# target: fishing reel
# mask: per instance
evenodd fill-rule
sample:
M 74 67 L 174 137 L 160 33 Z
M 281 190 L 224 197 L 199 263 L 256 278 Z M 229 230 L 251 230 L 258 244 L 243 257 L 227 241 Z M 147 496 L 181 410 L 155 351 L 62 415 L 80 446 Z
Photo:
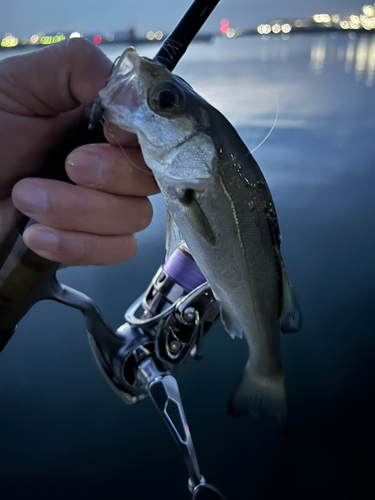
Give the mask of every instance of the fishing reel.
M 172 370 L 189 356 L 195 359 L 202 358 L 202 340 L 219 315 L 219 307 L 208 284 L 185 246 L 180 246 L 159 269 L 144 294 L 130 306 L 125 315 L 126 322 L 114 332 L 104 331 L 103 326 L 88 324 L 90 346 L 99 367 L 110 386 L 125 403 L 133 404 L 147 397 L 151 398 L 160 412 L 173 435 L 181 451 L 189 473 L 188 485 L 193 499 L 223 499 L 222 493 L 206 482 L 200 471 L 176 379 L 172 375 Z

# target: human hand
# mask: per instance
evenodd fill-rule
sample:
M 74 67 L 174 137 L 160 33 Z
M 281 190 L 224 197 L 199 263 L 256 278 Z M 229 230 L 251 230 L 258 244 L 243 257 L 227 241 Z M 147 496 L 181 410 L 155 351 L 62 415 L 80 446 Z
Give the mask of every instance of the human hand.
M 78 125 L 105 84 L 112 65 L 100 49 L 87 41 L 74 39 L 26 55 L 11 57 L 0 62 L 0 174 L 0 225 L 11 221 L 15 207 L 38 223 L 26 229 L 23 236 L 26 245 L 42 257 L 69 265 L 104 265 L 121 263 L 133 257 L 137 247 L 133 234 L 147 227 L 152 218 L 152 208 L 147 196 L 158 192 L 156 182 L 144 162 L 135 136 L 123 132 L 116 138 L 107 134 L 110 144 L 93 144 L 79 147 L 68 156 L 66 163 L 67 174 L 76 185 L 54 180 L 28 177 L 40 167 L 49 152 L 67 132 Z M 119 140 L 124 148 L 118 146 Z

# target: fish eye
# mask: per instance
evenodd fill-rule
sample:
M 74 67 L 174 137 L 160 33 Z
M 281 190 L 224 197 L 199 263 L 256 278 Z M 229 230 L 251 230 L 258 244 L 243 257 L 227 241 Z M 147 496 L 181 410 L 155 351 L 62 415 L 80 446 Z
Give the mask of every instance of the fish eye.
M 153 89 L 149 98 L 149 104 L 153 111 L 159 114 L 165 114 L 167 115 L 180 113 L 184 108 L 184 97 L 182 93 L 178 87 L 174 85 L 169 83 L 165 83 L 157 86 Z
M 171 108 L 174 106 L 175 102 L 175 95 L 172 91 L 168 90 L 161 90 L 158 97 L 159 99 L 159 105 L 161 109 L 166 109 Z

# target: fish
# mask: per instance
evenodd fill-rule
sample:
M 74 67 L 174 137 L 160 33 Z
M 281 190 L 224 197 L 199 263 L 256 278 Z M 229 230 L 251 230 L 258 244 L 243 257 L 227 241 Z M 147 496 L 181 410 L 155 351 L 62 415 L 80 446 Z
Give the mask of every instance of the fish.
M 228 413 L 235 415 L 257 415 L 269 417 L 282 426 L 288 425 L 288 417 L 284 375 L 280 354 L 280 332 L 289 333 L 298 331 L 301 325 L 301 312 L 286 272 L 280 250 L 281 239 L 276 211 L 268 185 L 257 163 L 229 121 L 197 93 L 181 78 L 172 73 L 159 63 L 138 55 L 134 48 L 128 48 L 124 52 L 106 86 L 99 94 L 105 113 L 105 119 L 122 129 L 136 134 L 146 163 L 152 171 L 162 193 L 168 213 L 167 257 L 183 240 L 209 284 L 220 306 L 221 320 L 226 331 L 233 337 L 245 337 L 249 350 L 249 355 L 240 384 L 232 395 L 228 404 Z

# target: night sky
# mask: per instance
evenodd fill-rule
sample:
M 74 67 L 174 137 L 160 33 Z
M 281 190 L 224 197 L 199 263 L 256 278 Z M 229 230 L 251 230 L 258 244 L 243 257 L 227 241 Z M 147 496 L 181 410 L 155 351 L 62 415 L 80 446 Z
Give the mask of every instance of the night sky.
M 140 34 L 150 30 L 159 30 L 170 31 L 190 4 L 192 0 L 136 0 L 74 0 L 39 0 L 31 2 L 27 0 L 14 0 L 10 2 L 3 2 L 1 9 L 0 26 L 0 35 L 9 32 L 19 37 L 25 37 L 39 31 L 50 32 L 61 30 L 66 30 L 69 26 L 84 32 L 99 31 L 105 33 L 134 26 Z M 343 15 L 358 14 L 365 1 L 361 0 L 311 0 L 307 1 L 293 0 L 221 0 L 204 27 L 208 31 L 217 29 L 220 19 L 224 17 L 229 18 L 233 27 L 254 27 L 259 24 L 280 17 L 284 18 L 309 17 L 316 13 L 322 12 L 331 14 L 336 13 Z

